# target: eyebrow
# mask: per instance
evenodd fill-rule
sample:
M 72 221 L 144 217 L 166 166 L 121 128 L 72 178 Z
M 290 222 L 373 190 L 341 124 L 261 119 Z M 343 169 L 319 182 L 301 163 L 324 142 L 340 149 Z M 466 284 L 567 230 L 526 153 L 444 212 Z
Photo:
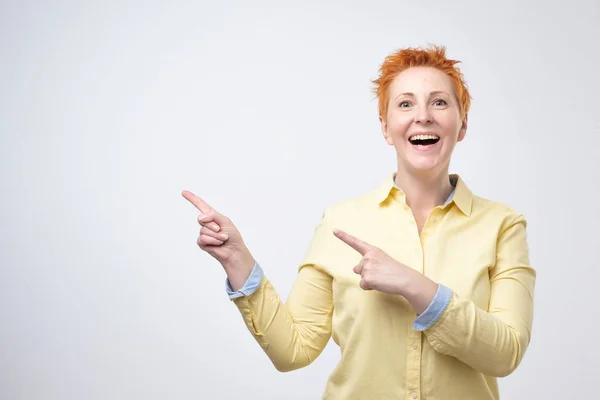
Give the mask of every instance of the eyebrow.
M 433 91 L 429 93 L 429 96 L 434 95 L 444 94 L 445 95 L 450 96 L 447 92 L 441 91 Z M 398 95 L 395 99 L 397 99 L 402 96 L 413 96 L 414 98 L 414 93 L 410 92 L 406 92 Z

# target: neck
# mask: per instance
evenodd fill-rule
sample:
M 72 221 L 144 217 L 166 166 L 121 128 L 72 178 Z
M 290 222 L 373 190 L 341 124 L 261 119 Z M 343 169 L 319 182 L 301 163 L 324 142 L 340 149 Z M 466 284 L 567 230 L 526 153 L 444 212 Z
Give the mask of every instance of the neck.
M 439 205 L 444 204 L 453 189 L 449 180 L 448 167 L 439 172 L 420 175 L 416 175 L 407 171 L 402 168 L 398 168 L 395 179 L 395 183 L 405 193 L 407 205 L 414 210 L 430 210 Z

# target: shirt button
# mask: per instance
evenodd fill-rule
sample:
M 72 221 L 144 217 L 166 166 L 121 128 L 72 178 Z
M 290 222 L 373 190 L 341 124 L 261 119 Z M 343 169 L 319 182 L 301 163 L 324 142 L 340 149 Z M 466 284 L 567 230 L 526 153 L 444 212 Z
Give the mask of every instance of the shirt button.
M 417 397 L 418 397 L 416 393 L 413 393 L 412 396 L 413 399 L 417 399 Z
M 413 347 L 414 350 L 417 350 L 418 349 L 418 345 L 416 344 L 414 344 Z

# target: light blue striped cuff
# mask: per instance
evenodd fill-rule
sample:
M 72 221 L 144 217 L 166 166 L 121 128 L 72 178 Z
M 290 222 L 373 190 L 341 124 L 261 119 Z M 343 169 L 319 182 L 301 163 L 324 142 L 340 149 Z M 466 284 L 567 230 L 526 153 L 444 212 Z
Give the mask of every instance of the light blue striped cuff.
M 438 283 L 438 289 L 434 298 L 430 304 L 424 312 L 416 318 L 413 325 L 415 330 L 419 331 L 423 331 L 429 328 L 434 323 L 435 323 L 447 308 L 452 296 L 452 290 L 445 286 Z
M 248 296 L 255 292 L 260 285 L 263 279 L 264 273 L 262 269 L 259 264 L 255 262 L 253 269 L 247 280 L 243 286 L 240 290 L 234 292 L 227 277 L 226 280 L 226 291 L 230 299 L 233 299 L 244 296 Z

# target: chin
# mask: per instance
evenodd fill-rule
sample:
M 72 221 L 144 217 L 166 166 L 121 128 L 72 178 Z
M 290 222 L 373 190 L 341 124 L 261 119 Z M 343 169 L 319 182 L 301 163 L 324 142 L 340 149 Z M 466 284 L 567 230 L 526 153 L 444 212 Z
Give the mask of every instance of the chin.
M 410 157 L 407 161 L 408 167 L 415 172 L 420 173 L 427 173 L 431 172 L 438 171 L 443 164 L 442 160 L 437 157 L 427 156 L 422 157 Z

